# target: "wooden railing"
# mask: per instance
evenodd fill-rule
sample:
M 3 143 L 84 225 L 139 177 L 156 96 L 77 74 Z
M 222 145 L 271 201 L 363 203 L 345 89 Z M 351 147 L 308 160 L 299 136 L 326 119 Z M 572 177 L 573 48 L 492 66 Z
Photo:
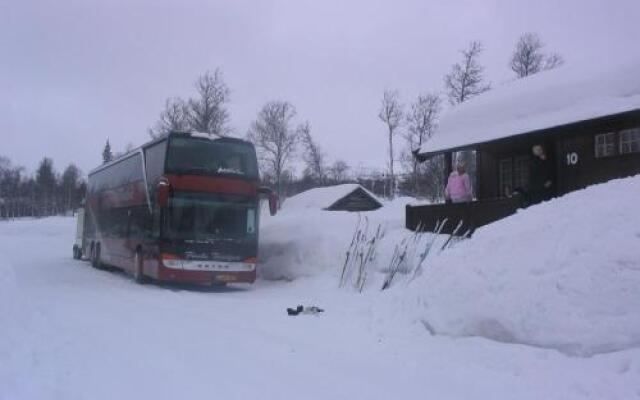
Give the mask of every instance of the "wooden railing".
M 452 233 L 461 220 L 463 225 L 458 229 L 457 234 L 461 235 L 468 232 L 472 232 L 477 228 L 513 214 L 521 207 L 522 203 L 520 196 L 515 196 L 510 198 L 504 198 L 480 200 L 467 203 L 451 203 L 413 206 L 409 205 L 406 206 L 406 227 L 411 230 L 416 230 L 419 226 L 421 230 L 429 231 L 433 231 L 437 223 L 443 221 L 446 217 L 447 221 L 442 230 L 442 233 Z

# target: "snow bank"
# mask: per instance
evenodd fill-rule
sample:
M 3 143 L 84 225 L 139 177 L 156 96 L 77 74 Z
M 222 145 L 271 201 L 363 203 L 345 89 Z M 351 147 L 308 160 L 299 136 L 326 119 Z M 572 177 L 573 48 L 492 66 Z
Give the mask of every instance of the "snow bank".
M 322 196 L 315 196 L 317 189 L 311 189 L 286 201 L 278 214 L 272 217 L 267 215 L 261 218 L 260 246 L 259 255 L 261 265 L 259 271 L 262 278 L 291 280 L 301 277 L 308 277 L 326 273 L 339 274 L 359 219 L 363 228 L 368 224 L 370 234 L 374 234 L 376 227 L 382 223 L 388 233 L 384 241 L 389 244 L 381 246 L 381 252 L 388 257 L 398 239 L 398 233 L 409 232 L 404 229 L 404 205 L 413 200 L 409 198 L 401 198 L 391 201 L 382 201 L 383 207 L 376 210 L 359 213 L 342 211 L 326 211 L 321 209 L 338 199 L 334 194 L 339 193 L 348 194 L 360 185 L 337 185 L 329 188 L 319 188 L 332 190 L 319 190 Z M 321 197 L 325 200 L 336 199 L 328 203 L 316 200 Z M 338 188 L 344 186 L 348 188 Z
M 282 211 L 273 217 L 264 217 L 260 235 L 260 247 L 259 251 L 260 265 L 259 273 L 262 278 L 269 279 L 281 279 L 292 280 L 300 277 L 311 276 L 330 270 L 338 271 L 338 266 L 349 244 L 353 231 L 358 219 L 357 214 L 346 212 L 330 212 L 319 210 L 309 210 L 305 212 L 292 212 L 286 211 L 286 202 Z
M 584 356 L 623 349 L 640 345 L 640 213 L 638 206 L 640 195 L 640 175 L 591 187 L 519 212 L 513 216 L 479 229 L 471 240 L 464 242 L 432 259 L 425 274 L 411 287 L 421 303 L 419 318 L 436 333 L 457 336 L 482 336 L 500 341 L 520 343 L 557 349 L 565 353 Z

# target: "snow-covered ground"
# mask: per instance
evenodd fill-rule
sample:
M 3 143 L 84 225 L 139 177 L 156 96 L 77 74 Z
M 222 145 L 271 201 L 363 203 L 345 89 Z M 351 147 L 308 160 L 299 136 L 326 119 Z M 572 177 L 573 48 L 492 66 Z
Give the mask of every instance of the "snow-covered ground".
M 362 294 L 349 285 L 337 288 L 343 260 L 359 217 L 355 214 L 305 209 L 303 213 L 285 209 L 275 217 L 263 216 L 261 236 L 262 275 L 255 285 L 213 289 L 150 285 L 138 286 L 122 273 L 93 270 L 87 263 L 70 259 L 75 223 L 70 217 L 0 222 L 0 399 L 226 398 L 297 399 L 481 398 L 502 399 L 628 399 L 640 397 L 640 350 L 636 346 L 640 308 L 639 283 L 640 214 L 634 205 L 640 197 L 640 176 L 591 188 L 525 211 L 477 232 L 474 238 L 429 256 L 420 277 L 400 274 L 388 291 L 379 290 L 395 245 L 410 234 L 403 229 L 403 200 L 367 214 L 370 230 L 383 223 L 386 231 Z M 327 311 L 319 316 L 288 317 L 284 309 L 298 304 L 318 305 Z M 593 209 L 599 197 L 606 197 L 609 207 Z
M 640 346 L 640 211 L 637 204 L 640 199 L 640 176 L 594 186 L 519 212 L 515 215 L 482 228 L 469 240 L 435 258 L 420 281 L 411 288 L 424 304 L 422 317 L 439 333 L 455 335 L 480 335 L 498 340 L 554 348 L 569 354 L 584 356 Z

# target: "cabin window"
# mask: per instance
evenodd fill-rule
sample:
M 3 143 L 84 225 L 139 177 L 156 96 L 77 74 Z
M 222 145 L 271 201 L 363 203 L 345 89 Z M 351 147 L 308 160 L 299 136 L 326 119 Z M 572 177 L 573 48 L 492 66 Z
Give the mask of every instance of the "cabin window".
M 518 156 L 514 157 L 514 164 L 513 189 L 523 189 L 528 187 L 529 181 L 529 177 L 530 163 L 529 156 Z
M 616 154 L 616 135 L 615 131 L 610 133 L 595 135 L 595 157 L 598 158 L 604 157 L 611 156 Z
M 521 156 L 510 157 L 501 159 L 499 163 L 499 187 L 501 196 L 509 196 L 516 190 L 523 190 L 528 188 L 529 184 L 529 179 L 530 159 L 528 155 L 519 155 Z
M 635 128 L 624 130 L 619 132 L 619 139 L 620 141 L 619 146 L 619 150 L 620 154 L 624 154 L 631 153 L 640 152 L 640 128 Z
M 511 158 L 500 159 L 499 166 L 499 180 L 500 192 L 501 196 L 505 196 L 509 194 L 513 191 L 513 183 L 512 185 L 513 177 L 513 164 Z

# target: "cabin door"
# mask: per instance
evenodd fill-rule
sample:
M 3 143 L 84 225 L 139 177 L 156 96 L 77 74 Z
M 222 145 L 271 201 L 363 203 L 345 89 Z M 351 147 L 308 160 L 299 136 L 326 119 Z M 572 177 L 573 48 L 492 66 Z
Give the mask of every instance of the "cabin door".
M 586 169 L 592 154 L 591 137 L 586 135 L 565 139 L 559 142 L 557 148 L 558 184 L 558 194 L 563 194 L 586 187 L 588 183 L 586 179 Z

